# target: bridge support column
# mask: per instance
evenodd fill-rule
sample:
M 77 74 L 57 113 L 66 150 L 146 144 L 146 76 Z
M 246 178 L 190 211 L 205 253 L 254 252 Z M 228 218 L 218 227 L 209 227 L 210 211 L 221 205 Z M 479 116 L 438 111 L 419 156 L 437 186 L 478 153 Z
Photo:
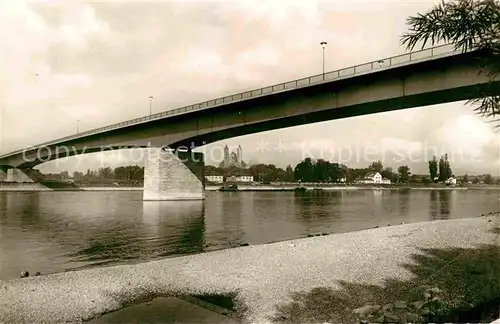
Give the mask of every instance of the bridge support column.
M 201 153 L 173 151 L 171 149 L 153 148 L 146 148 L 146 155 L 144 177 L 144 183 L 143 200 L 205 200 L 204 162 L 204 155 Z
M 2 182 L 6 181 L 7 175 L 7 173 L 3 170 L 0 167 L 0 182 Z
M 23 170 L 15 168 L 11 168 L 7 170 L 6 182 L 26 183 L 27 182 L 32 183 L 34 182 Z

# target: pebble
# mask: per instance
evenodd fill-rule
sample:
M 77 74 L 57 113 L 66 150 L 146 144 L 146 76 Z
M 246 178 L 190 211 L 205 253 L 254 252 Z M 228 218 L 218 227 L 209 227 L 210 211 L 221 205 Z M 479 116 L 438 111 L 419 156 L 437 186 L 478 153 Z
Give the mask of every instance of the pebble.
M 425 302 L 421 301 L 416 301 L 412 303 L 412 305 L 414 308 L 418 310 L 422 309 L 422 308 L 425 304 Z
M 407 308 L 407 303 L 404 301 L 396 301 L 394 305 L 394 308 L 399 309 L 403 309 Z
M 373 313 L 380 309 L 380 306 L 376 305 L 375 306 L 369 305 L 365 305 L 367 306 L 360 307 L 353 310 L 353 313 L 363 316 L 365 316 Z
M 392 310 L 393 306 L 393 304 L 391 303 L 387 303 L 389 304 L 384 305 L 382 308 L 384 312 L 386 312 Z
M 418 314 L 410 312 L 409 311 L 406 315 L 406 321 L 412 323 L 417 323 L 422 322 L 420 316 Z
M 391 314 L 385 314 L 384 317 L 384 322 L 389 323 L 399 323 L 400 321 L 399 317 L 397 315 Z

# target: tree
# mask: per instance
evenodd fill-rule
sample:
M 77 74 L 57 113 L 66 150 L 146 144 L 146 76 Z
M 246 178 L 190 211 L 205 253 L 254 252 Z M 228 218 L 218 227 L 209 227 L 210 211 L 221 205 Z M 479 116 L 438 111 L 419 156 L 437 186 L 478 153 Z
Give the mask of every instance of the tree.
M 484 181 L 485 184 L 493 184 L 493 179 L 491 174 L 486 174 L 483 181 Z
M 285 181 L 290 181 L 288 182 L 294 181 L 294 172 L 292 167 L 290 166 L 292 165 L 288 165 L 286 168 L 285 173 L 286 173 L 286 177 Z
M 439 161 L 439 177 L 438 181 L 441 182 L 445 181 L 445 166 L 444 157 L 441 157 Z
M 330 169 L 330 164 L 327 160 L 319 159 L 314 163 L 313 168 L 313 181 L 321 181 L 319 182 L 326 181 L 330 181 L 329 173 Z
M 428 184 L 434 181 L 432 180 L 427 177 L 423 177 L 421 181 L 423 184 Z
M 374 162 L 369 166 L 369 170 L 372 172 L 377 172 L 381 173 L 383 170 L 383 165 L 381 161 L 380 160 L 376 162 Z
M 468 180 L 468 176 L 466 173 L 463 177 L 463 181 L 464 183 L 468 183 L 469 179 Z
M 98 174 L 101 179 L 110 179 L 113 175 L 113 170 L 109 167 L 98 168 Z
M 398 174 L 400 182 L 404 182 L 407 183 L 409 182 L 410 174 L 411 174 L 410 169 L 408 166 L 404 165 L 398 167 Z
M 432 160 L 428 162 L 429 164 L 429 170 L 431 181 L 433 182 L 436 180 L 434 180 L 438 175 L 438 162 L 436 156 L 434 156 Z
M 308 182 L 312 181 L 313 177 L 313 166 L 312 159 L 310 158 L 305 158 L 305 160 L 301 162 L 295 167 L 294 172 L 294 176 L 296 180 L 299 180 L 304 182 Z
M 344 175 L 345 170 L 342 165 L 341 165 L 337 163 L 329 163 L 328 174 L 329 180 L 333 182 L 339 182 L 341 178 L 342 178 L 346 175 Z
M 439 182 L 443 182 L 447 180 L 453 175 L 448 158 L 448 154 L 446 154 L 440 158 L 439 165 Z
M 390 167 L 386 167 L 382 172 L 380 172 L 382 177 L 386 179 L 388 179 L 392 182 L 397 182 L 398 174 L 392 171 L 394 170 Z
M 75 181 L 82 181 L 83 177 L 84 179 L 84 174 L 82 172 L 74 171 L 73 173 L 73 177 Z
M 412 174 L 410 178 L 410 183 L 417 183 L 421 182 L 421 178 L 415 174 Z
M 408 50 L 412 50 L 418 43 L 422 43 L 422 48 L 428 43 L 435 45 L 441 41 L 454 44 L 456 49 L 464 51 L 473 50 L 477 54 L 478 62 L 481 72 L 487 72 L 491 81 L 500 71 L 500 15 L 500 2 L 496 0 L 454 0 L 446 2 L 442 2 L 425 13 L 410 17 L 406 20 L 410 30 L 402 36 L 402 44 L 406 46 Z M 473 111 L 485 117 L 496 117 L 500 112 L 500 95 L 492 95 L 487 88 L 481 97 L 469 100 L 467 104 L 479 104 Z M 493 120 L 499 122 L 500 118 Z

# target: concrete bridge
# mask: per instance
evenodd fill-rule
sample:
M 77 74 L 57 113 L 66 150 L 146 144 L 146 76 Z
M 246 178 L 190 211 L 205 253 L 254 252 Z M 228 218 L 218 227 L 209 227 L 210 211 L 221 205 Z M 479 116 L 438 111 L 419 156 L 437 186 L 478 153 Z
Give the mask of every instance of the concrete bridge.
M 205 198 L 203 169 L 205 164 L 203 154 L 191 152 L 193 148 L 228 138 L 265 131 L 323 121 L 409 108 L 463 100 L 500 93 L 500 77 L 491 82 L 486 74 L 481 74 L 476 61 L 478 53 L 456 51 L 452 45 L 443 45 L 304 78 L 191 105 L 77 134 L 0 156 L 0 179 L 13 182 L 32 181 L 28 175 L 31 168 L 47 161 L 75 155 L 110 150 L 142 147 L 146 149 L 144 200 L 181 200 Z

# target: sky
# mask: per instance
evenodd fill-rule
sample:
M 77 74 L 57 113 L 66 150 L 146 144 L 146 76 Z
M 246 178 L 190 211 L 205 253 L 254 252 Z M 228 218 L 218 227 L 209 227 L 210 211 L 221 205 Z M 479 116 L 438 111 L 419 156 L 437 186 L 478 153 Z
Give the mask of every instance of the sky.
M 1 0 L 0 5 L 0 82 L 1 126 L 0 154 L 76 133 L 142 116 L 149 115 L 149 96 L 153 96 L 153 113 L 223 96 L 322 73 L 322 41 L 328 42 L 325 52 L 325 65 L 327 71 L 405 53 L 399 37 L 407 30 L 406 17 L 430 9 L 437 1 L 370 0 L 288 1 L 102 1 L 98 2 Z M 500 134 L 462 101 L 448 104 L 423 107 L 318 123 L 237 137 L 204 146 L 208 164 L 220 162 L 222 149 L 226 144 L 232 149 L 242 145 L 244 161 L 248 163 L 271 163 L 284 167 L 289 164 L 293 166 L 305 157 L 322 158 L 356 167 L 365 167 L 380 158 L 386 166 L 408 165 L 414 173 L 428 173 L 427 159 L 448 152 L 455 173 L 500 175 Z M 44 172 L 81 171 L 92 168 L 140 163 L 141 151 L 125 150 L 113 152 L 90 154 L 45 163 L 37 167 Z

